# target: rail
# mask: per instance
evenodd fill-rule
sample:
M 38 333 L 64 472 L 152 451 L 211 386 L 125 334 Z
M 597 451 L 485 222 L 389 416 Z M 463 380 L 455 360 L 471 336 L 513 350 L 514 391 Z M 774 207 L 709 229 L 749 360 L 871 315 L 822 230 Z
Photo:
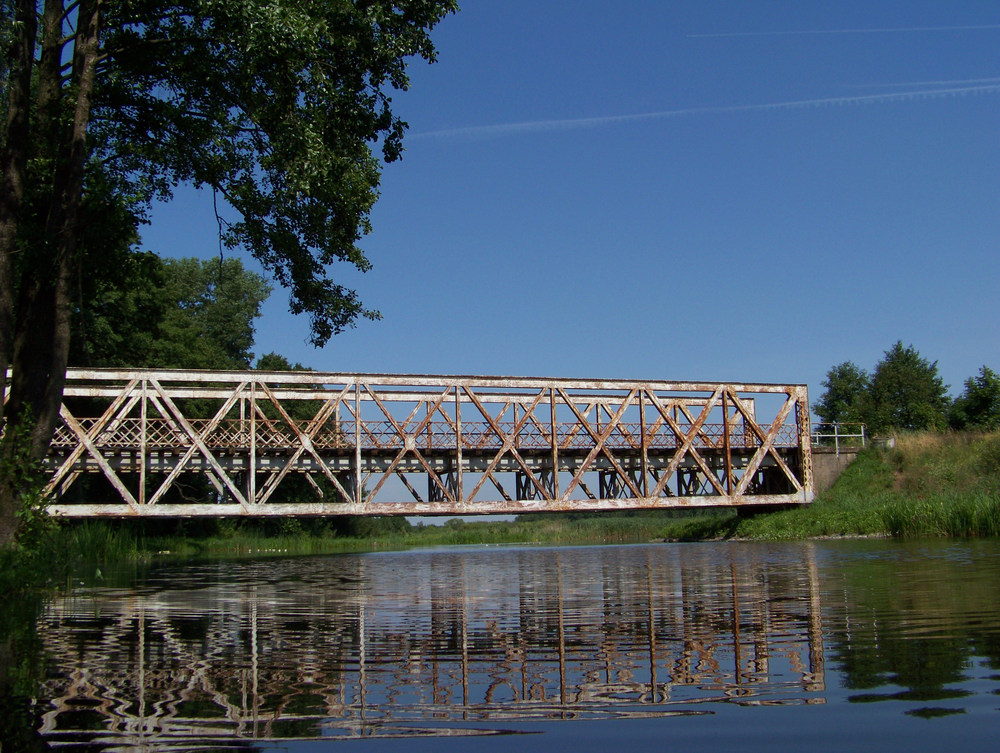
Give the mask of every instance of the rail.
M 813 445 L 821 446 L 830 442 L 834 445 L 837 457 L 839 457 L 842 442 L 845 446 L 857 447 L 859 442 L 862 449 L 866 444 L 866 424 L 849 422 L 845 423 L 831 422 L 833 423 L 821 423 L 813 424 L 811 436 Z M 843 431 L 844 427 L 859 427 L 860 431 L 852 433 Z
M 551 447 L 552 435 L 536 426 L 519 428 L 512 422 L 463 422 L 461 436 L 457 435 L 455 425 L 443 422 L 428 422 L 423 433 L 415 438 L 422 450 L 453 448 L 460 441 L 462 449 L 479 451 L 498 450 L 503 447 L 503 436 L 512 437 L 513 445 L 520 449 L 545 449 Z M 121 419 L 112 430 L 93 431 L 101 419 L 77 419 L 83 432 L 95 434 L 94 443 L 106 449 L 127 449 L 138 445 L 144 432 L 147 448 L 166 449 L 190 446 L 193 440 L 174 423 L 166 419 L 148 418 L 144 427 L 140 418 Z M 238 450 L 250 446 L 249 420 L 229 419 L 213 423 L 211 419 L 189 419 L 189 423 L 208 448 L 223 450 Z M 260 452 L 270 449 L 281 451 L 295 444 L 297 437 L 310 429 L 311 421 L 304 420 L 256 426 L 254 442 Z M 367 450 L 404 449 L 405 438 L 390 421 L 368 421 L 360 435 L 360 448 Z M 355 446 L 356 422 L 348 421 L 326 427 L 311 438 L 316 450 L 353 450 Z M 604 442 L 608 448 L 642 450 L 642 424 L 635 422 L 619 422 Z M 581 433 L 579 423 L 560 422 L 555 429 L 559 448 L 564 450 L 592 448 L 592 438 L 586 433 Z M 723 423 L 705 423 L 691 444 L 698 449 L 722 449 L 725 444 Z M 646 450 L 675 449 L 683 443 L 674 433 L 661 425 L 647 433 Z M 63 424 L 58 427 L 51 448 L 58 450 L 71 449 L 79 444 L 79 439 L 69 426 Z M 734 450 L 757 447 L 754 435 L 742 428 L 730 427 L 728 441 Z M 781 426 L 773 442 L 774 447 L 797 447 L 796 426 Z M 761 428 L 766 431 L 772 427 L 761 423 Z

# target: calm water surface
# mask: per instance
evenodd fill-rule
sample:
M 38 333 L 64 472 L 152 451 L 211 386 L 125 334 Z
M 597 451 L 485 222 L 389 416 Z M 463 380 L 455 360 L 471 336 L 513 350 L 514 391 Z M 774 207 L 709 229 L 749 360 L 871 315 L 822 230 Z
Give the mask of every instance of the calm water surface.
M 72 750 L 327 749 L 476 750 L 766 750 L 995 750 L 1000 732 L 1000 542 L 867 542 L 739 543 L 561 548 L 482 548 L 158 565 L 132 576 L 113 575 L 49 601 L 36 622 L 41 671 L 32 691 L 34 723 L 44 743 Z

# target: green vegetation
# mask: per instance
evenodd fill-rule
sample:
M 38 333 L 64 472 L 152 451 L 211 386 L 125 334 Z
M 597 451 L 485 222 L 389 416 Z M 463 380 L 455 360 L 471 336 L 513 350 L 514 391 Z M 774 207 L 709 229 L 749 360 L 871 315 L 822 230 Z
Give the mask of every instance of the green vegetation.
M 245 269 L 237 258 L 202 260 L 192 258 L 162 259 L 150 253 L 128 253 L 113 255 L 115 263 L 97 278 L 87 280 L 74 321 L 74 336 L 69 357 L 69 366 L 210 369 L 236 370 L 249 368 L 253 359 L 254 323 L 272 289 L 260 275 Z
M 310 536 L 304 532 L 293 536 L 268 536 L 258 528 L 250 527 L 229 538 L 216 536 L 200 540 L 188 540 L 183 543 L 205 553 L 234 553 L 280 549 L 302 553 L 348 549 L 403 548 L 426 546 L 507 544 L 587 544 L 647 542 L 657 536 L 665 520 L 673 517 L 669 514 L 650 513 L 643 515 L 603 515 L 590 517 L 527 515 L 512 521 L 468 521 L 458 518 L 449 519 L 442 525 L 423 525 L 411 526 L 402 519 L 395 519 L 393 526 L 377 523 L 368 531 L 366 521 L 383 519 L 352 518 L 347 536 Z
M 980 370 L 979 374 L 966 380 L 964 391 L 953 403 L 949 419 L 953 428 L 973 428 L 990 431 L 1000 429 L 1000 376 L 984 365 Z
M 925 432 L 899 435 L 893 449 L 870 448 L 860 453 L 832 488 L 810 506 L 742 517 L 735 514 L 712 520 L 697 520 L 673 524 L 661 531 L 663 538 L 682 540 L 733 538 L 782 540 L 829 536 L 885 536 L 890 537 L 951 536 L 1000 536 L 1000 434 L 972 432 L 943 433 Z
M 944 384 L 938 373 L 937 364 L 922 357 L 912 345 L 905 347 L 900 340 L 884 353 L 871 375 L 850 361 L 831 367 L 822 383 L 826 390 L 812 408 L 824 423 L 864 423 L 869 435 L 886 436 L 894 432 L 944 428 L 990 430 L 1000 429 L 1000 376 L 984 365 L 979 374 L 966 380 L 963 393 L 953 400 L 947 394 L 948 386 Z
M 826 423 L 865 423 L 870 435 L 883 435 L 900 430 L 943 429 L 947 424 L 947 417 L 951 402 L 947 395 L 947 387 L 938 375 L 937 364 L 922 357 L 913 346 L 905 347 L 900 340 L 888 350 L 871 375 L 851 362 L 832 367 L 822 385 L 827 389 L 812 409 Z
M 519 516 L 515 521 L 467 521 L 455 517 L 439 525 L 411 524 L 401 517 L 346 517 L 313 519 L 166 521 L 67 522 L 49 534 L 30 560 L 49 563 L 36 577 L 27 572 L 30 581 L 58 581 L 65 573 L 84 563 L 96 564 L 147 559 L 156 556 L 211 556 L 299 554 L 453 545 L 512 544 L 586 544 L 647 542 L 657 537 L 665 522 L 691 515 L 686 511 L 648 511 L 622 514 L 551 514 Z M 22 578 L 29 564 L 22 561 Z
M 158 285 L 131 289 L 115 264 L 134 255 L 152 202 L 168 200 L 178 184 L 210 188 L 214 200 L 221 196 L 231 221 L 218 217 L 220 248 L 246 250 L 289 293 L 290 311 L 310 317 L 310 341 L 318 347 L 362 317 L 377 319 L 353 291 L 332 278 L 337 261 L 364 272 L 371 266 L 357 242 L 371 230 L 370 213 L 377 198 L 382 165 L 400 159 L 406 123 L 392 112 L 391 93 L 409 88 L 408 59 L 435 60 L 430 31 L 457 7 L 454 0 L 375 0 L 363 3 L 274 2 L 258 0 L 129 0 L 13 0 L 5 2 L 0 91 L 7 106 L 0 130 L 0 390 L 4 392 L 10 367 L 9 399 L 0 406 L 0 422 L 31 427 L 30 459 L 43 459 L 58 422 L 66 368 L 74 342 L 82 345 L 82 362 L 106 359 L 100 349 L 143 353 L 151 344 L 139 336 L 110 341 L 86 308 L 87 295 L 126 315 L 131 307 L 155 323 Z M 15 541 L 19 490 L 0 475 L 0 547 Z M 170 358 L 184 358 L 199 334 L 169 312 L 158 320 L 161 330 L 173 336 Z M 241 359 L 246 347 L 223 353 L 222 364 Z M 116 291 L 101 290 L 103 278 L 125 285 Z M 171 281 L 183 280 L 190 269 L 173 269 Z M 200 329 L 225 325 L 222 315 Z M 4 440 L 0 453 L 9 456 L 12 448 Z M 136 267 L 151 266 L 147 259 L 134 259 Z

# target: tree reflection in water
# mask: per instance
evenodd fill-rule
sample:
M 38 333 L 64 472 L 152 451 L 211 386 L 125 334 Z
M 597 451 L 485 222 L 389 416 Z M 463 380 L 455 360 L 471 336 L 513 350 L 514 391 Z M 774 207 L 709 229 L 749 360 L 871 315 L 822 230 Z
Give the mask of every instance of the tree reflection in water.
M 947 687 L 965 683 L 977 657 L 985 667 L 1000 671 L 1000 549 L 995 540 L 954 542 L 930 541 L 860 547 L 854 556 L 841 563 L 830 563 L 828 607 L 844 604 L 830 624 L 831 659 L 844 674 L 844 686 L 855 692 L 847 697 L 849 702 L 864 703 L 893 700 L 926 703 L 965 698 L 974 692 L 964 687 Z M 908 712 L 928 719 L 963 711 L 953 703 L 949 708 L 923 707 Z

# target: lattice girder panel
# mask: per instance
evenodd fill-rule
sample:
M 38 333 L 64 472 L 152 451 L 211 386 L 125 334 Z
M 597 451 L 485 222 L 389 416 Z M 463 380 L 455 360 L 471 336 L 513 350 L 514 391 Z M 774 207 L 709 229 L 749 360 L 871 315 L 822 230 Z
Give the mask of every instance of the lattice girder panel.
M 76 516 L 275 515 L 391 515 L 513 513 L 553 510 L 597 510 L 808 503 L 813 496 L 807 391 L 803 385 L 783 385 L 285 372 L 208 372 L 69 370 L 63 416 L 49 455 L 51 514 Z M 179 501 L 173 487 L 180 477 L 203 475 L 215 491 L 204 502 Z M 98 474 L 105 482 L 86 482 L 84 501 L 70 501 L 65 492 L 89 474 Z

